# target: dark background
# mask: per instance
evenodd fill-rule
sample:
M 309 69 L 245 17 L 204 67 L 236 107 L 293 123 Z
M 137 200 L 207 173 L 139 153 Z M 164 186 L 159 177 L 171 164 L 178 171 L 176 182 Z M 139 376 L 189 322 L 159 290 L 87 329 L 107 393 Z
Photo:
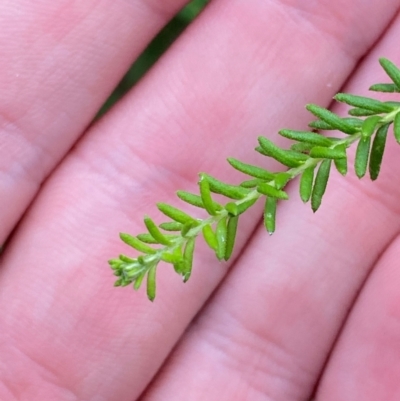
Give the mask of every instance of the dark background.
M 202 10 L 210 0 L 192 0 L 163 28 L 134 63 L 105 103 L 99 112 L 98 116 L 102 115 L 139 81 L 140 79 L 165 51 Z

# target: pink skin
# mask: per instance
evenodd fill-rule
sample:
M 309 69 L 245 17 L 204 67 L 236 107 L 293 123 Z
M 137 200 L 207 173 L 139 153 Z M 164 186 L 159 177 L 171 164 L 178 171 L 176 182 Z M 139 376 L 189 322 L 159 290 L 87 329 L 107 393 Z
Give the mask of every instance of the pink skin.
M 74 400 L 95 401 L 242 400 L 301 401 L 316 393 L 317 401 L 399 400 L 399 270 L 397 266 L 400 224 L 398 148 L 391 138 L 378 182 L 358 181 L 351 172 L 346 179 L 334 174 L 317 217 L 297 199 L 297 183 L 290 186 L 291 201 L 280 205 L 277 233 L 270 239 L 259 222 L 261 204 L 243 220 L 234 262 L 222 265 L 199 243 L 193 275 L 185 286 L 170 268 L 159 268 L 158 296 L 154 304 L 148 302 L 143 291 L 137 294 L 130 289 L 114 289 L 106 260 L 128 250 L 118 239 L 118 231 L 143 232 L 143 213 L 157 217 L 155 201 L 177 202 L 173 194 L 176 189 L 194 190 L 199 170 L 232 181 L 239 179 L 223 160 L 231 156 L 273 168 L 274 164 L 254 154 L 256 136 L 262 133 L 278 141 L 276 131 L 281 127 L 305 128 L 309 118 L 302 106 L 311 101 L 325 106 L 346 81 L 345 90 L 364 94 L 369 84 L 385 79 L 376 59 L 384 55 L 400 65 L 398 46 L 400 20 L 395 18 L 400 0 L 311 1 L 215 0 L 141 82 L 106 117 L 85 131 L 86 126 L 130 63 L 160 27 L 184 3 L 179 1 L 11 1 L 0 4 L 0 40 L 2 49 L 0 83 L 1 164 L 0 199 L 1 238 L 5 239 L 25 212 L 0 262 L 0 399 L 5 401 Z

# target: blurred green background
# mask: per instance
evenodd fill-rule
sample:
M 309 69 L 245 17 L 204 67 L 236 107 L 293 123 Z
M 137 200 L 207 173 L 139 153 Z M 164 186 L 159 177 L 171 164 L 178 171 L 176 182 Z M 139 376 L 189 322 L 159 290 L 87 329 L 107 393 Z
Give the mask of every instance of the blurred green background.
M 105 103 L 99 112 L 98 116 L 102 115 L 138 82 L 138 81 L 168 48 L 174 41 L 193 20 L 203 9 L 210 0 L 192 0 L 164 27 L 134 63 Z

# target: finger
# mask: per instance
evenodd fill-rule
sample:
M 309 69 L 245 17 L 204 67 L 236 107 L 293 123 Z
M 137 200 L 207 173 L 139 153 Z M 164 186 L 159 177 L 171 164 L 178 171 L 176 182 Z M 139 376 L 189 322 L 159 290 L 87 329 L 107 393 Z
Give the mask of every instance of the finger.
M 395 303 L 398 298 L 396 286 L 396 255 L 399 245 L 397 230 L 389 242 L 376 257 L 377 262 L 360 295 L 333 350 L 327 367 L 324 373 L 318 390 L 317 399 L 329 400 L 337 399 L 346 400 L 362 398 L 366 400 L 378 399 L 393 400 L 398 398 L 400 391 L 397 381 L 399 367 L 396 361 L 397 350 L 396 337 L 398 330 L 396 321 L 398 314 Z M 392 164 L 386 165 L 385 181 L 381 180 L 383 192 L 382 201 L 395 205 L 398 199 L 398 193 L 392 189 L 396 178 L 393 174 L 398 156 L 396 145 L 392 142 L 390 159 Z M 395 55 L 395 41 L 400 29 L 400 23 L 397 18 L 396 23 L 385 41 L 384 53 Z M 359 82 L 366 82 L 375 73 L 366 67 L 360 75 Z M 381 56 L 382 52 L 379 48 L 374 53 L 375 57 Z M 382 231 L 386 229 L 382 221 L 378 230 Z M 377 238 L 375 232 L 371 239 Z M 334 387 L 340 383 L 339 387 Z
M 220 169 L 222 177 L 226 171 L 215 159 L 221 160 L 225 154 L 250 155 L 254 140 L 245 135 L 249 132 L 278 129 L 286 117 L 289 125 L 303 124 L 307 117 L 295 114 L 306 98 L 326 103 L 331 94 L 321 94 L 320 85 L 332 84 L 332 93 L 347 76 L 357 59 L 386 23 L 390 15 L 383 16 L 379 26 L 375 17 L 369 29 L 365 29 L 365 20 L 358 30 L 344 23 L 343 28 L 348 30 L 345 44 L 304 24 L 288 21 L 286 8 L 269 3 L 254 0 L 250 3 L 221 1 L 213 3 L 208 10 L 142 82 L 108 117 L 98 124 L 48 183 L 6 253 L 1 278 L 4 288 L 0 301 L 3 314 L 4 337 L 13 339 L 5 358 L 11 371 L 18 368 L 18 379 L 12 382 L 19 392 L 25 382 L 40 381 L 43 394 L 58 395 L 62 386 L 83 399 L 100 394 L 107 399 L 130 400 L 138 396 L 157 370 L 187 325 L 222 278 L 225 270 L 204 254 L 197 261 L 202 267 L 185 287 L 169 272 L 160 269 L 160 300 L 152 306 L 143 298 L 126 291 L 117 291 L 110 288 L 110 274 L 103 264 L 105 260 L 124 248 L 116 244 L 117 231 L 139 228 L 138 216 L 149 203 L 168 198 L 174 188 L 187 186 L 185 179 L 193 181 L 200 167 L 215 174 Z M 359 44 L 352 59 L 349 55 L 349 44 L 357 43 L 360 37 L 364 38 L 364 47 Z M 318 68 L 300 71 L 297 67 L 305 59 Z M 254 221 L 244 229 L 239 248 L 255 226 Z M 35 361 L 46 372 L 52 372 L 51 380 L 28 361 Z M 11 305 L 8 300 L 17 291 L 19 297 Z M 31 335 L 24 341 L 27 324 Z M 240 38 L 232 41 L 233 32 Z M 206 50 L 203 43 L 211 43 Z M 285 59 L 280 57 L 285 48 Z M 50 355 L 59 355 L 56 361 Z
M 347 400 L 362 399 L 366 401 L 381 399 L 390 401 L 399 399 L 400 389 L 398 378 L 400 373 L 398 340 L 400 335 L 399 326 L 399 268 L 398 257 L 400 244 L 398 236 L 380 259 L 362 292 L 350 316 L 335 348 L 323 377 L 318 393 L 317 400 Z
M 0 46 L 2 50 L 0 65 L 0 152 L 0 245 L 4 241 L 34 196 L 44 179 L 64 155 L 91 120 L 110 92 L 115 86 L 132 61 L 167 20 L 184 4 L 184 0 L 174 0 L 166 3 L 153 1 L 74 1 L 2 1 L 0 5 Z
M 278 231 L 269 239 L 264 228 L 260 228 L 213 299 L 197 319 L 169 359 L 143 399 L 147 401 L 167 400 L 174 398 L 233 400 L 306 400 L 311 396 L 335 340 L 358 292 L 379 255 L 400 229 L 398 199 L 400 191 L 393 183 L 400 172 L 400 167 L 397 162 L 399 150 L 391 136 L 387 146 L 382 173 L 376 183 L 360 181 L 353 174 L 345 180 L 337 174 L 332 174 L 322 206 L 316 215 L 295 200 L 297 188 L 290 189 L 290 202 L 278 208 Z M 398 297 L 396 287 L 394 252 L 392 252 L 390 272 L 386 269 L 361 299 L 348 328 L 340 342 L 321 389 L 318 400 L 397 399 L 400 391 L 396 380 L 398 373 L 396 343 L 398 336 Z M 344 90 L 363 95 L 371 83 L 388 81 L 377 62 L 378 55 L 395 55 L 396 42 L 400 28 L 399 18 L 360 67 Z

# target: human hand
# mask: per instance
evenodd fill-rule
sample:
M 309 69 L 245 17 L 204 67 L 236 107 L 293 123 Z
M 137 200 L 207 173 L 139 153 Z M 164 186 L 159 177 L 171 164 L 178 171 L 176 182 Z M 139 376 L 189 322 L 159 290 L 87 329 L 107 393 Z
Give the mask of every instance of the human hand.
M 183 5 L 183 1 L 155 2 L 136 1 L 32 2 L 19 0 L 0 4 L 1 91 L 0 96 L 1 127 L 0 234 L 1 242 L 15 229 L 2 257 L 0 275 L 0 400 L 146 400 L 305 400 L 315 392 L 317 401 L 397 400 L 400 394 L 397 350 L 399 309 L 396 263 L 399 225 L 397 144 L 388 143 L 381 175 L 376 183 L 333 175 L 321 208 L 315 216 L 298 200 L 293 187 L 291 200 L 278 209 L 278 231 L 269 239 L 256 212 L 244 219 L 237 243 L 236 260 L 228 265 L 219 264 L 207 250 L 198 249 L 192 277 L 184 286 L 171 270 L 159 268 L 159 296 L 152 305 L 142 293 L 112 287 L 113 277 L 105 261 L 126 249 L 118 238 L 118 231 L 141 232 L 143 213 L 155 213 L 155 201 L 175 202 L 174 190 L 195 188 L 199 170 L 229 181 L 231 170 L 224 160 L 228 155 L 246 161 L 254 160 L 257 134 L 274 136 L 280 127 L 302 128 L 309 121 L 303 105 L 310 102 L 326 105 L 347 80 L 346 91 L 362 94 L 370 83 L 385 79 L 376 59 L 383 55 L 400 64 L 396 41 L 400 28 L 398 19 L 388 28 L 400 1 L 315 2 L 214 1 L 149 73 L 107 116 L 86 130 L 87 125 L 128 66 L 167 19 Z M 82 139 L 70 150 L 79 135 Z

